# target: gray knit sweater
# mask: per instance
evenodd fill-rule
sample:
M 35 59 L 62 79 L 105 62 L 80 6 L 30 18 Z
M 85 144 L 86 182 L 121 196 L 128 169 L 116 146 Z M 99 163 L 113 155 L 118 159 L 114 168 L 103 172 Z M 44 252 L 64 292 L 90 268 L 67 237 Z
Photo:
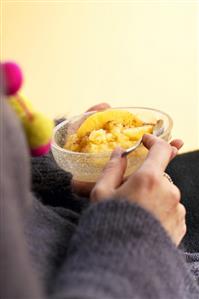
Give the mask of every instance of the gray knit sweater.
M 30 174 L 28 154 L 23 134 L 16 119 L 7 106 L 1 103 L 0 111 L 3 124 L 0 128 L 1 140 L 0 165 L 1 169 L 0 178 L 1 198 L 0 203 L 1 219 L 0 268 L 0 299 L 24 299 L 54 298 L 67 299 L 134 299 L 157 298 L 180 299 L 199 298 L 199 292 L 197 284 L 188 268 L 183 255 L 173 244 L 160 224 L 154 217 L 137 205 L 128 203 L 125 199 L 119 201 L 111 200 L 98 204 L 86 205 L 78 211 L 74 209 L 47 206 L 30 193 Z M 197 252 L 194 261 L 197 268 Z M 66 201 L 70 200 L 66 194 Z

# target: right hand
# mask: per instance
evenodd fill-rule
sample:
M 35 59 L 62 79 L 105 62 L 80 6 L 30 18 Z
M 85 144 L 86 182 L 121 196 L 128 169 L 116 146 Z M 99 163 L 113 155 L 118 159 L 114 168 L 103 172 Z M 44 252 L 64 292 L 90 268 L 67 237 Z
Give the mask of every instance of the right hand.
M 152 135 L 144 135 L 143 139 L 143 143 L 149 151 L 146 159 L 140 168 L 127 179 L 124 182 L 123 178 L 126 167 L 126 157 L 121 158 L 122 149 L 118 149 L 113 152 L 112 157 L 102 173 L 91 194 L 91 201 L 100 201 L 105 200 L 108 198 L 125 198 L 130 202 L 138 204 L 156 217 L 160 222 L 171 238 L 174 243 L 178 245 L 186 233 L 185 212 L 185 208 L 180 202 L 181 195 L 179 189 L 173 184 L 168 181 L 163 175 L 166 168 L 171 159 L 177 154 L 178 149 L 182 146 L 182 142 L 179 140 L 175 140 L 170 144 Z

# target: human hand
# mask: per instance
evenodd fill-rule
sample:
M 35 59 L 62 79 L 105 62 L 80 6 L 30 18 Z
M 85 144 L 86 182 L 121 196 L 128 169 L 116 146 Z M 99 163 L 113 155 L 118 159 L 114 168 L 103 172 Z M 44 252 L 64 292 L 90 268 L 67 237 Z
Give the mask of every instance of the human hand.
M 173 242 L 178 246 L 186 232 L 185 213 L 185 208 L 180 202 L 181 195 L 179 189 L 165 178 L 163 174 L 168 164 L 174 157 L 176 155 L 178 150 L 183 144 L 181 140 L 174 140 L 169 144 L 163 140 L 151 135 L 143 135 L 143 143 L 149 151 L 146 159 L 140 168 L 127 179 L 123 182 L 123 178 L 126 167 L 126 157 L 121 157 L 122 149 L 117 149 L 114 151 L 110 160 L 92 191 L 91 194 L 91 200 L 95 202 L 102 201 L 111 198 L 123 198 L 128 200 L 129 202 L 136 203 L 154 215 L 160 222 L 171 238 Z

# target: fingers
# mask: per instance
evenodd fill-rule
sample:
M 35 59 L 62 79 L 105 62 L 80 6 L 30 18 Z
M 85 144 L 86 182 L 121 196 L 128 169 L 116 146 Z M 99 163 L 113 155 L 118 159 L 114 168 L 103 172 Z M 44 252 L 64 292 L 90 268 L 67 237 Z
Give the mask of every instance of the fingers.
M 100 103 L 98 104 L 93 106 L 89 108 L 86 112 L 97 111 L 99 111 L 107 109 L 111 107 L 108 103 Z
M 176 147 L 172 146 L 172 151 L 170 159 L 170 161 L 176 157 L 178 153 L 178 149 Z
M 180 203 L 179 203 L 176 208 L 175 216 L 175 225 L 176 229 L 173 232 L 173 238 L 172 238 L 175 244 L 178 246 L 182 240 L 185 235 L 187 230 L 186 223 L 186 217 L 185 219 L 186 214 L 186 210 L 184 206 Z
M 180 139 L 175 139 L 171 141 L 170 144 L 170 145 L 174 147 L 178 150 L 184 145 L 184 142 Z
M 171 156 L 170 161 L 178 154 L 178 150 L 182 147 L 184 143 L 183 142 L 181 139 L 174 139 L 174 140 L 170 142 L 170 144 L 172 147 L 172 152 Z
M 164 171 L 168 165 L 169 162 L 177 155 L 178 151 L 183 145 L 184 144 L 182 140 L 180 139 L 174 139 L 174 140 L 170 142 L 170 148 L 168 143 L 163 140 L 152 135 L 147 134 L 143 136 L 143 144 L 150 150 L 148 156 L 146 160 L 146 165 L 144 162 L 144 166 L 155 162 L 157 167 L 156 168 L 157 171 L 158 167 L 160 171 Z
M 127 160 L 126 158 L 122 158 L 121 155 L 123 151 L 122 149 L 118 147 L 118 148 L 115 149 L 112 154 L 110 160 L 103 170 L 101 178 L 105 183 L 106 180 L 106 185 L 113 189 L 117 188 L 122 182 L 124 173 L 126 169 L 127 164 Z
M 127 161 L 126 157 L 121 157 L 121 155 L 123 151 L 121 148 L 116 148 L 113 152 L 111 156 L 110 160 L 105 167 L 93 190 L 91 194 L 91 199 L 97 200 L 97 199 L 110 197 L 114 191 L 118 186 L 120 186 L 123 181 L 123 177 L 127 166 Z
M 147 168 L 152 170 L 156 172 L 156 173 L 160 173 L 164 172 L 168 165 L 170 161 L 170 159 L 172 155 L 172 147 L 165 141 L 153 135 L 147 134 L 145 134 L 142 140 L 144 145 L 149 151 L 146 159 L 141 167 L 143 169 Z

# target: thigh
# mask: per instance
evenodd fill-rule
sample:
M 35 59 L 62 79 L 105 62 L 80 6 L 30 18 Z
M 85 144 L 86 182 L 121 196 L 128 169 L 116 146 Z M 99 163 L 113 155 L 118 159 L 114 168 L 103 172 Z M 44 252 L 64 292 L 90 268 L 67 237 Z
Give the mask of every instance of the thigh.
M 188 227 L 187 233 L 184 239 L 184 245 L 187 251 L 192 252 L 199 252 L 199 151 L 195 151 L 188 153 L 182 154 L 176 157 L 170 164 L 167 170 L 174 182 L 179 188 L 181 192 L 182 196 L 182 202 L 185 206 L 187 211 L 187 229 Z

